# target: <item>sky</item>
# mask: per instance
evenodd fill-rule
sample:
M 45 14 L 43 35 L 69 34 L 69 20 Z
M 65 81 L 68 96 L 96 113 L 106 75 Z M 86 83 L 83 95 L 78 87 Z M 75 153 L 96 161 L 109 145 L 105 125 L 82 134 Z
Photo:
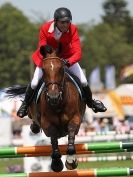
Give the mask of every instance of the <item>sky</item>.
M 8 2 L 9 2 L 16 7 L 22 11 L 23 11 L 23 13 L 31 19 L 35 20 L 42 16 L 45 19 L 52 19 L 54 11 L 59 7 L 66 7 L 70 9 L 72 13 L 74 23 L 87 23 L 89 22 L 98 23 L 101 21 L 101 17 L 104 13 L 102 6 L 103 2 L 105 2 L 105 0 L 0 0 L 0 7 L 3 3 Z M 133 0 L 126 0 L 128 4 L 128 6 L 127 7 L 133 17 Z

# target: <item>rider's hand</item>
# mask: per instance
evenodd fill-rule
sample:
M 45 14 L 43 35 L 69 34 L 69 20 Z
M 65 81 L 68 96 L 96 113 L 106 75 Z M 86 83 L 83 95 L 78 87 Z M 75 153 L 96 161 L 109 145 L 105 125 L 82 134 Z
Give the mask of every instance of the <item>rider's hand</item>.
M 50 54 L 51 54 L 53 50 L 51 46 L 49 45 L 45 45 L 44 48 L 45 46 L 45 51 Z
M 45 45 L 40 47 L 40 52 L 43 57 L 47 57 L 46 56 L 47 53 L 51 54 L 53 50 L 52 47 L 48 45 Z

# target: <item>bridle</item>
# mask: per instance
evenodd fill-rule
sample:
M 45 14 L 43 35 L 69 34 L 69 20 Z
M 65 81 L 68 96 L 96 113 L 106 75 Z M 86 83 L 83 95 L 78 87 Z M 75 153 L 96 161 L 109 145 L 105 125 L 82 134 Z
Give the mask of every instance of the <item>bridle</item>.
M 51 57 L 53 56 L 49 57 L 43 58 L 43 61 L 51 59 L 57 59 L 62 61 L 64 60 L 58 57 Z
M 62 73 L 64 73 L 63 78 L 64 79 L 60 82 L 55 81 L 51 82 L 52 81 L 45 83 L 45 87 L 44 91 L 45 91 L 47 98 L 48 96 L 48 87 L 51 85 L 57 85 L 59 89 L 58 101 L 61 100 L 62 100 L 64 87 L 65 79 L 65 68 L 63 68 L 64 72 Z M 62 61 L 60 62 L 64 62 L 63 59 L 62 59 L 58 57 L 47 57 L 42 60 L 44 61 L 52 59 L 56 59 Z
M 58 85 L 61 89 L 63 92 L 64 81 L 64 77 L 63 75 L 63 79 L 61 83 L 60 82 L 56 82 L 55 80 L 55 82 L 51 82 L 45 83 L 45 87 L 48 88 L 50 84 L 51 85 Z M 47 57 L 43 59 L 43 61 L 51 59 L 57 59 L 61 61 L 62 62 L 64 62 L 64 60 L 58 57 Z M 65 71 L 64 74 L 65 76 Z M 65 70 L 65 69 L 64 68 L 64 70 Z

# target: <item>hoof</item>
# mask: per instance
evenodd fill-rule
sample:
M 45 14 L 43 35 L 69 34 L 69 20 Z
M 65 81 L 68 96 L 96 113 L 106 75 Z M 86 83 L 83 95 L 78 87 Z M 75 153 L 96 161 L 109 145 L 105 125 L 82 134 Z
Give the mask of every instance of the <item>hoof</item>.
M 30 126 L 31 131 L 35 134 L 39 133 L 40 131 L 40 126 L 35 123 L 32 123 Z
M 73 170 L 77 168 L 78 164 L 78 162 L 76 161 L 72 161 L 74 162 L 70 163 L 66 161 L 65 164 L 66 168 L 69 170 Z
M 62 171 L 64 166 L 62 160 L 60 159 L 52 159 L 51 168 L 54 172 L 61 172 Z
M 73 170 L 77 168 L 78 164 L 77 158 L 76 157 L 72 155 L 73 156 L 70 155 L 69 157 L 68 155 L 65 163 L 66 168 L 69 170 Z

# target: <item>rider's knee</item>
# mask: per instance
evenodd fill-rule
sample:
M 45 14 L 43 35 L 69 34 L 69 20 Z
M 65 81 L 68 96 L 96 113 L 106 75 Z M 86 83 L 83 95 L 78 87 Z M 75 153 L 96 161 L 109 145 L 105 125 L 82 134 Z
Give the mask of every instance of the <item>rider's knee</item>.
M 86 81 L 82 82 L 84 81 L 81 82 L 83 87 L 84 87 L 88 86 L 88 82 Z
M 31 88 L 33 89 L 37 89 L 36 88 L 38 84 L 38 80 L 32 80 L 31 84 Z

